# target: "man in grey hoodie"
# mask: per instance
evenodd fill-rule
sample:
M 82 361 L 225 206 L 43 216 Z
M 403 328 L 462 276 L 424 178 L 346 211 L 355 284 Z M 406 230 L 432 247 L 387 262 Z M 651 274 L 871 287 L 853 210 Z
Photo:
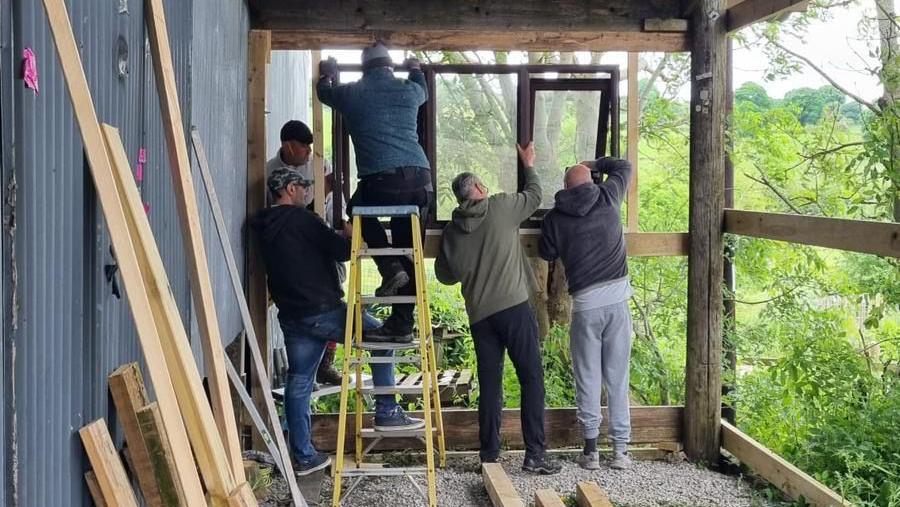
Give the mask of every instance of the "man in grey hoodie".
M 620 209 L 633 170 L 627 161 L 610 157 L 603 158 L 573 166 L 566 171 L 563 189 L 556 194 L 554 207 L 544 218 L 539 249 L 541 257 L 548 261 L 561 258 L 568 280 L 568 290 L 572 297 L 572 319 L 570 331 L 570 346 L 576 384 L 577 417 L 583 428 L 585 443 L 583 453 L 575 460 L 582 468 L 594 470 L 599 468 L 599 455 L 596 447 L 601 419 L 601 387 L 604 382 L 607 388 L 609 411 L 609 435 L 614 452 L 611 468 L 630 469 L 631 459 L 627 452 L 627 445 L 630 439 L 629 376 L 632 324 L 628 303 L 632 290 L 629 282 L 624 235 L 620 217 Z
M 483 463 L 496 461 L 500 451 L 500 427 L 503 403 L 502 382 L 505 350 L 509 354 L 521 386 L 521 420 L 526 451 L 523 470 L 542 474 L 554 474 L 560 470 L 560 465 L 547 457 L 544 429 L 544 385 L 537 322 L 528 301 L 534 278 L 519 239 L 519 224 L 533 213 L 541 204 L 541 190 L 534 166 L 534 146 L 530 144 L 524 149 L 517 147 L 525 168 L 525 184 L 522 192 L 514 194 L 499 193 L 488 197 L 488 190 L 476 175 L 466 172 L 453 179 L 452 189 L 460 205 L 453 211 L 452 221 L 444 228 L 441 248 L 435 263 L 435 272 L 439 282 L 450 285 L 461 282 L 476 353 L 479 394 L 480 459 Z

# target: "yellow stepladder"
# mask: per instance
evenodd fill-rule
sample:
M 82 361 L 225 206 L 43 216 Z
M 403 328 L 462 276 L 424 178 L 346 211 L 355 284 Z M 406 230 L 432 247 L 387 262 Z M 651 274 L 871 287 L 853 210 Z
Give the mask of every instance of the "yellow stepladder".
M 336 456 L 332 472 L 334 478 L 333 507 L 338 507 L 366 477 L 391 476 L 406 476 L 432 507 L 437 507 L 434 437 L 436 436 L 440 468 L 446 467 L 446 451 L 430 311 L 428 303 L 419 210 L 417 206 L 374 206 L 354 208 L 347 302 L 347 310 Z M 362 296 L 361 291 L 361 257 L 412 255 L 415 272 L 416 294 L 412 296 Z M 373 428 L 363 428 L 364 394 L 422 394 L 424 428 L 412 430 L 378 431 Z M 409 343 L 367 343 L 362 340 L 362 314 L 364 306 L 376 304 L 412 303 L 416 305 L 417 339 Z M 384 438 L 411 438 L 419 438 L 425 445 L 426 467 L 380 467 L 366 466 L 362 459 Z M 413 241 L 412 248 L 389 248 L 371 249 L 362 247 L 361 217 L 385 218 L 410 216 Z M 388 387 L 364 386 L 362 371 L 365 365 L 375 363 L 412 364 L 419 363 L 422 373 L 421 387 L 401 386 Z M 355 466 L 345 467 L 344 456 L 351 375 L 355 376 Z M 418 349 L 419 356 L 372 357 L 365 353 L 380 350 L 401 351 Z M 427 493 L 413 478 L 425 475 L 427 482 Z M 345 493 L 341 490 L 343 478 L 352 479 Z M 364 440 L 371 440 L 367 447 L 363 445 Z

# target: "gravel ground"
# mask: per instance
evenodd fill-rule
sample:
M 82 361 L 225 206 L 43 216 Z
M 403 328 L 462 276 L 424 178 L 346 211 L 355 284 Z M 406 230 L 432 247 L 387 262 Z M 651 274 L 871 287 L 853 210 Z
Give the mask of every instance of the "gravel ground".
M 613 504 L 618 507 L 661 506 L 758 507 L 774 505 L 739 478 L 700 468 L 683 461 L 635 461 L 633 469 L 628 471 L 615 471 L 604 465 L 597 471 L 581 470 L 572 460 L 574 455 L 555 455 L 563 463 L 563 469 L 558 475 L 540 476 L 526 473 L 521 470 L 522 454 L 508 453 L 501 458 L 500 462 L 526 504 L 532 506 L 534 492 L 539 489 L 552 488 L 563 497 L 574 496 L 576 483 L 580 481 L 595 481 L 608 493 Z M 437 488 L 439 506 L 446 507 L 491 506 L 490 501 L 484 488 L 477 456 L 449 456 L 447 470 L 439 470 Z M 425 504 L 408 478 L 366 478 L 344 503 L 344 507 L 395 506 L 420 506 Z M 263 507 L 283 506 L 276 499 L 288 497 L 284 482 L 278 477 L 272 487 L 269 502 L 262 502 Z M 328 506 L 331 500 L 332 480 L 325 475 L 319 505 Z

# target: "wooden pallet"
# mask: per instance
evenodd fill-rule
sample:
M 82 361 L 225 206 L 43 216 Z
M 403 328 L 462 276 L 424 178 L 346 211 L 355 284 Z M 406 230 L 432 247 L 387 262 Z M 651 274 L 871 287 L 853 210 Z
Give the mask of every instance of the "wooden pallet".
M 448 406 L 453 404 L 454 399 L 461 397 L 468 398 L 472 388 L 472 372 L 470 369 L 456 370 L 451 370 L 438 371 L 438 383 L 440 390 L 441 403 Z M 410 374 L 402 374 L 397 377 L 396 382 L 397 386 L 412 387 L 421 387 L 421 372 Z M 419 398 L 419 395 L 413 394 L 406 394 L 401 397 L 404 402 L 413 403 Z

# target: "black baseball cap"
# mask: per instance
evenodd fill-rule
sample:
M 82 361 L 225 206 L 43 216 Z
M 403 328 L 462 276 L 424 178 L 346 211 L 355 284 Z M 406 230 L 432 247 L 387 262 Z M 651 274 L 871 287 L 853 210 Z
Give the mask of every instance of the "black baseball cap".
M 308 145 L 313 145 L 313 134 L 307 125 L 301 121 L 295 120 L 290 120 L 283 125 L 280 134 L 280 138 L 281 142 L 291 141 L 292 140 Z

